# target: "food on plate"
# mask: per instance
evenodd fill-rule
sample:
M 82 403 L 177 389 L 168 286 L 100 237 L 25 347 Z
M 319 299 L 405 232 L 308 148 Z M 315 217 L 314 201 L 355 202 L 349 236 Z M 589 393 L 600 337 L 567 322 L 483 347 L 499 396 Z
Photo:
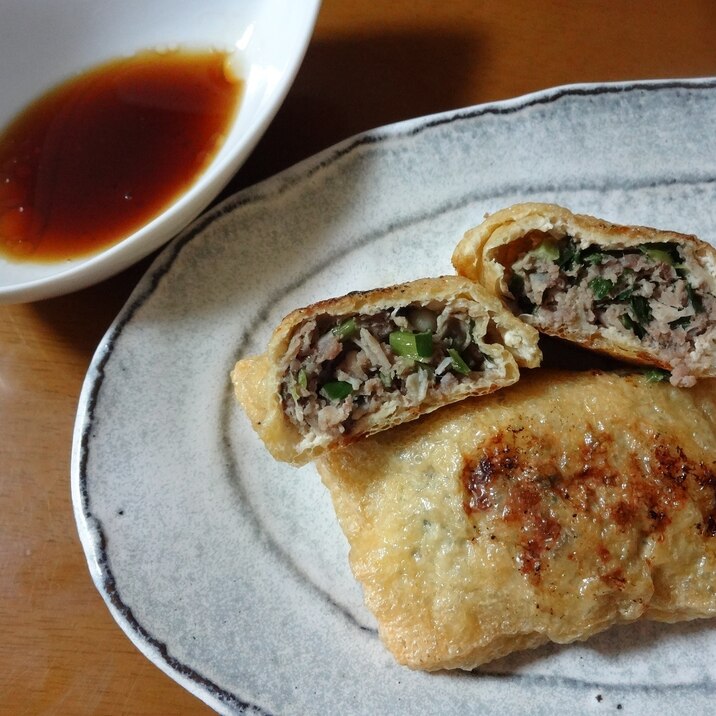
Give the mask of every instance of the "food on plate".
M 549 204 L 525 203 L 492 213 L 480 226 L 468 231 L 453 253 L 453 264 L 459 273 L 482 283 L 488 290 L 501 297 L 520 318 L 541 331 L 635 363 L 655 366 L 671 372 L 672 384 L 692 387 L 698 378 L 716 376 L 716 248 L 692 236 L 640 226 L 620 226 Z
M 378 620 L 380 637 L 399 663 L 418 669 L 472 668 L 512 652 L 551 641 L 561 643 L 582 640 L 615 624 L 645 618 L 669 622 L 716 615 L 716 380 L 703 380 L 698 391 L 678 389 L 667 382 L 652 383 L 641 373 L 565 372 L 543 370 L 526 373 L 517 384 L 488 396 L 463 401 L 410 423 L 322 456 L 317 463 L 350 546 L 350 566 L 363 587 L 366 603 Z
M 513 316 L 500 302 L 472 281 L 455 276 L 419 280 L 387 288 L 353 293 L 299 309 L 284 318 L 272 335 L 266 354 L 238 361 L 231 375 L 237 397 L 267 448 L 276 459 L 297 464 L 304 464 L 326 450 L 412 419 L 468 396 L 484 394 L 519 380 L 519 366 L 534 367 L 541 361 L 537 331 Z

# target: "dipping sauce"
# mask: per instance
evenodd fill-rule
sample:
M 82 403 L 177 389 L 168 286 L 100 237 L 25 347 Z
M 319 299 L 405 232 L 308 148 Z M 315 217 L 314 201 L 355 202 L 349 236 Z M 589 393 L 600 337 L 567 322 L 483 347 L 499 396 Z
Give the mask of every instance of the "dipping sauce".
M 146 51 L 129 58 L 109 62 L 67 81 L 36 100 L 0 134 L 0 253 L 11 259 L 42 262 L 63 260 L 87 255 L 123 239 L 159 214 L 193 183 L 221 147 L 238 106 L 243 84 L 228 71 L 226 52 Z

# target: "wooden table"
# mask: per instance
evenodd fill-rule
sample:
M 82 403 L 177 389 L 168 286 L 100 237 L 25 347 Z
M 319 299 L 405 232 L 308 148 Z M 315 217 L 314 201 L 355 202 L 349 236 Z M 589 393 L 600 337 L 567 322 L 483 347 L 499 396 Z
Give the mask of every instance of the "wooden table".
M 325 0 L 310 48 L 296 82 L 268 133 L 228 189 L 234 192 L 356 132 L 406 118 L 508 97 L 560 84 L 575 82 L 716 75 L 716 4 L 711 0 L 664 0 L 660 2 L 603 0 L 398 0 Z M 80 293 L 32 304 L 0 307 L 0 417 L 3 439 L 0 445 L 0 714 L 202 714 L 210 710 L 157 669 L 135 649 L 113 621 L 90 580 L 76 532 L 70 500 L 69 462 L 72 427 L 81 384 L 94 348 L 149 263 L 145 261 L 120 275 Z

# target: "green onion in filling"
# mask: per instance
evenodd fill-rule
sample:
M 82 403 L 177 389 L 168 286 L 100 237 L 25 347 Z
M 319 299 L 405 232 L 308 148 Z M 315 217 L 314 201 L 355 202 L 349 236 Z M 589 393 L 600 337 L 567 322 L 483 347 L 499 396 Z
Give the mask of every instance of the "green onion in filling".
M 628 329 L 632 330 L 639 339 L 643 338 L 645 334 L 645 331 L 642 326 L 635 322 L 627 313 L 620 315 L 619 319 L 623 326 Z
M 389 343 L 391 348 L 396 355 L 402 356 L 416 360 L 423 358 L 430 358 L 433 353 L 432 333 L 428 331 L 417 333 L 406 331 L 395 331 L 389 334 Z
M 584 253 L 581 257 L 581 262 L 587 264 L 601 264 L 603 260 L 607 255 L 598 250 L 594 250 L 590 249 L 588 253 Z
M 630 306 L 638 323 L 642 325 L 650 322 L 653 318 L 649 304 L 649 302 L 644 296 L 633 295 L 630 299 Z
M 568 271 L 572 268 L 574 263 L 579 261 L 580 251 L 576 244 L 570 239 L 560 246 L 559 253 L 558 264 L 564 271 Z
M 640 246 L 639 248 L 641 252 L 649 258 L 656 262 L 664 263 L 669 265 L 673 265 L 673 260 L 670 254 L 666 251 L 659 249 L 650 248 L 646 246 Z
M 644 375 L 648 383 L 649 382 L 662 382 L 670 380 L 670 374 L 668 371 L 660 369 L 652 369 L 644 371 Z
M 534 257 L 547 259 L 553 261 L 557 261 L 560 255 L 560 251 L 559 247 L 555 241 L 547 239 L 533 249 L 526 253 Z
M 464 375 L 469 374 L 470 370 L 467 364 L 458 351 L 453 348 L 449 348 L 447 352 L 451 360 L 451 368 L 456 371 Z
M 690 316 L 684 316 L 669 322 L 669 325 L 672 329 L 680 327 L 687 327 L 691 323 L 692 317 Z
M 641 244 L 638 248 L 644 255 L 656 262 L 661 262 L 673 266 L 681 263 L 681 257 L 679 253 L 678 248 L 675 244 L 667 242 L 658 242 L 654 243 Z
M 320 392 L 327 398 L 332 401 L 339 401 L 344 399 L 352 393 L 352 385 L 345 381 L 332 381 L 324 384 Z
M 302 367 L 298 372 L 296 377 L 296 381 L 301 388 L 306 389 L 308 382 L 306 369 Z
M 615 297 L 615 301 L 620 302 L 625 301 L 631 297 L 636 287 L 634 278 L 635 272 L 631 269 L 626 267 L 618 279 L 616 288 L 620 291 Z M 627 283 L 631 277 L 632 279 L 630 284 Z
M 333 334 L 338 340 L 342 341 L 351 337 L 358 332 L 358 327 L 354 317 L 344 321 L 340 324 L 332 329 Z
M 601 300 L 608 296 L 608 295 L 614 287 L 613 283 L 610 279 L 606 279 L 599 277 L 595 277 L 588 284 L 592 291 L 596 300 Z

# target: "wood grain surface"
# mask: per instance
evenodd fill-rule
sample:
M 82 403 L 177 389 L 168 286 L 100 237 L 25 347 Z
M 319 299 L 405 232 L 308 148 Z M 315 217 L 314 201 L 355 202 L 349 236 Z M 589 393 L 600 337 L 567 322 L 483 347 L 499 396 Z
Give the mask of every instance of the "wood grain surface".
M 355 133 L 390 122 L 574 82 L 716 75 L 716 4 L 711 0 L 664 0 L 660 2 L 605 0 L 394 0 L 325 0 L 302 68 L 280 112 L 246 165 L 233 179 L 226 193 L 238 190 Z M 94 349 L 148 264 L 147 260 L 114 278 L 75 294 L 31 304 L 0 307 L 0 580 L 0 714 L 203 714 L 211 711 L 161 672 L 136 650 L 112 619 L 92 583 L 77 536 L 70 498 L 69 464 L 72 429 L 80 388 Z

